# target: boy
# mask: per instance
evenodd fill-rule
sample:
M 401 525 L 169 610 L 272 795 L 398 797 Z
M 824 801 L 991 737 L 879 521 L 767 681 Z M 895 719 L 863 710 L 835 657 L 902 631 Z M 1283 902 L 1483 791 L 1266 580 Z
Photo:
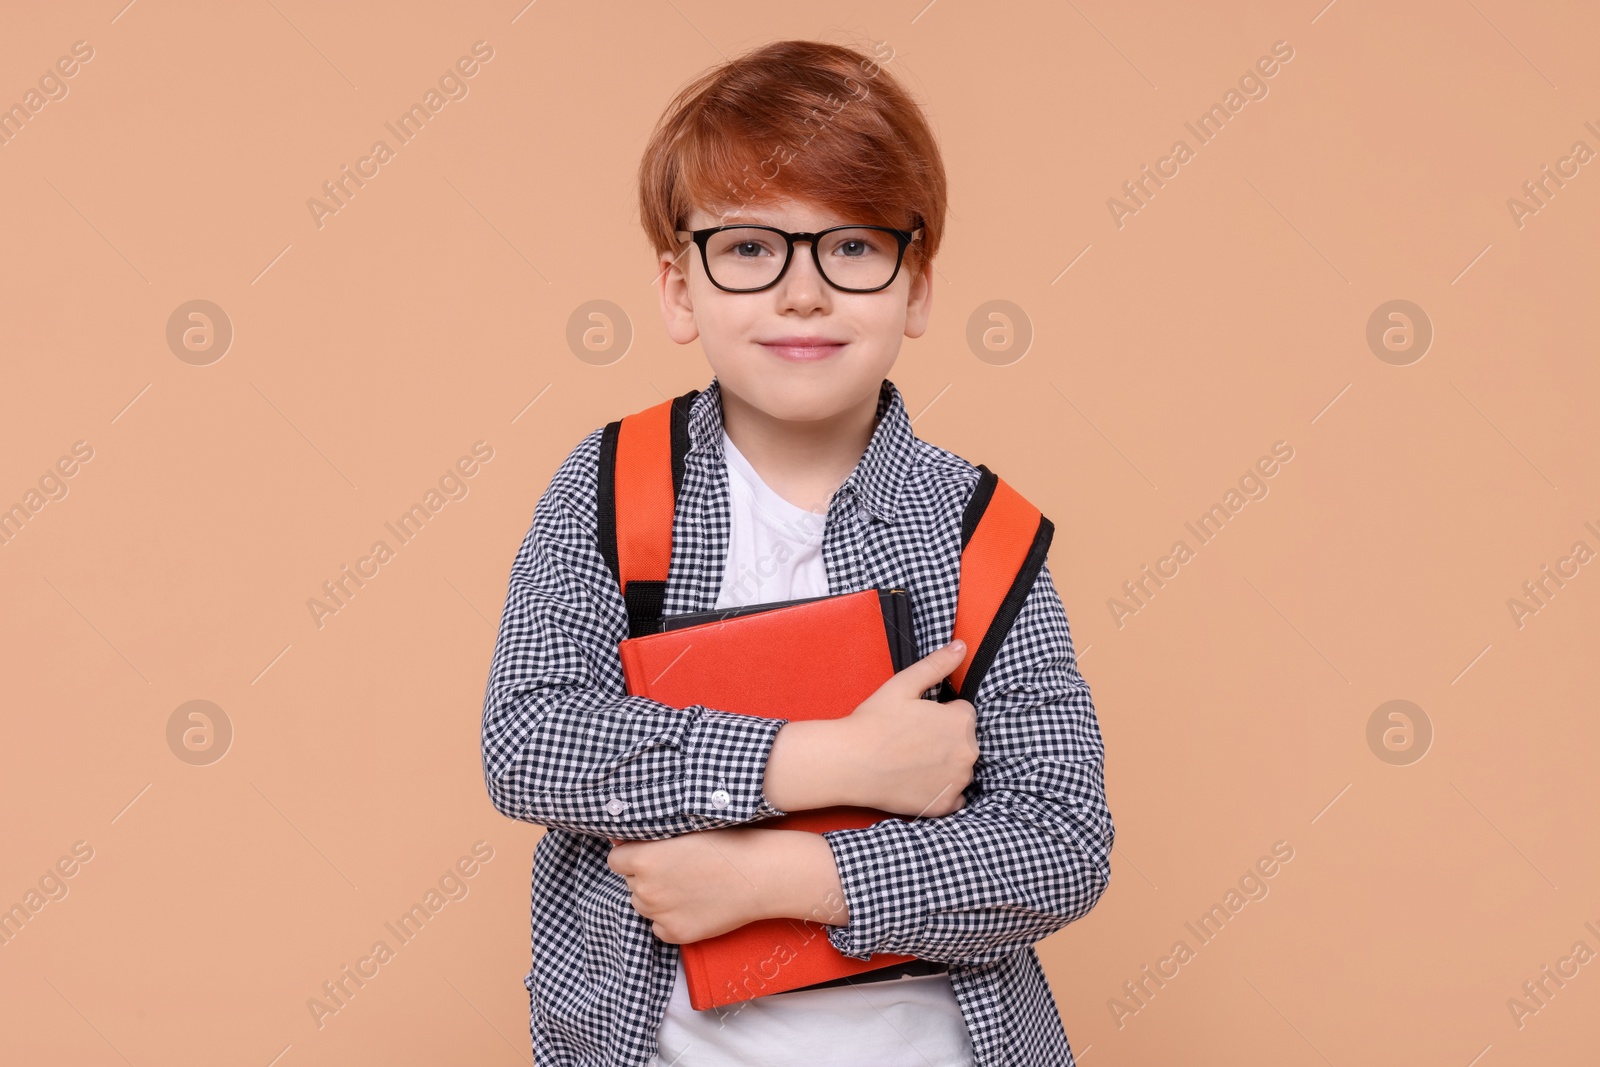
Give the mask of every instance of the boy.
M 488 791 L 502 814 L 548 827 L 534 856 L 530 1022 L 537 1064 L 720 1067 L 766 1063 L 822 1065 L 1071 1065 L 1074 1061 L 1034 944 L 1090 910 L 1107 886 L 1114 831 L 1104 794 L 1102 738 L 1048 566 L 1041 570 L 972 702 L 923 700 L 965 655 L 953 632 L 964 508 L 981 472 L 960 457 L 914 437 L 900 392 L 887 377 L 903 337 L 922 336 L 932 308 L 932 263 L 943 229 L 946 184 L 937 145 L 918 107 L 879 65 L 847 47 L 786 40 L 707 72 L 680 92 L 658 125 L 640 168 L 642 221 L 660 257 L 659 296 L 669 335 L 680 344 L 699 339 L 715 376 L 692 400 L 664 615 L 887 586 L 910 589 L 921 655 L 845 719 L 790 722 L 776 705 L 767 718 L 627 696 L 616 645 L 629 634 L 625 603 L 596 541 L 600 428 L 583 438 L 555 473 L 515 559 L 483 711 L 483 762 Z M 767 916 L 809 920 L 846 956 L 903 953 L 922 964 L 744 1001 L 727 1011 L 690 1009 L 679 947 Z M 754 820 L 840 803 L 915 816 L 821 834 L 764 829 Z

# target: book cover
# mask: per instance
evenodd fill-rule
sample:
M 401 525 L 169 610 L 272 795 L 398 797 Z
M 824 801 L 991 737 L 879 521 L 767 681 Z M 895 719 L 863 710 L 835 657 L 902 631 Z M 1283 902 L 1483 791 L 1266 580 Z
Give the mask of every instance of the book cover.
M 799 721 L 845 717 L 917 656 L 908 591 L 901 589 L 868 590 L 664 617 L 662 632 L 622 640 L 619 646 L 628 691 L 679 708 L 700 704 L 723 711 Z M 714 937 L 680 945 L 692 1006 L 699 1011 L 913 961 L 913 956 L 879 953 L 866 961 L 843 955 L 829 942 L 823 922 L 782 918 L 761 920 Z M 869 826 L 884 819 L 909 817 L 864 807 L 837 806 L 793 812 L 747 825 L 814 832 Z

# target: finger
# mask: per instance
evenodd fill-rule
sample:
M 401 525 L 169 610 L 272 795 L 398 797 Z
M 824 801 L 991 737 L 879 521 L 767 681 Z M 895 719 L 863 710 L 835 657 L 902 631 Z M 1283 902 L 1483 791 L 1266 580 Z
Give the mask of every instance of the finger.
M 966 648 L 965 643 L 959 640 L 952 641 L 897 673 L 890 681 L 907 694 L 916 694 L 936 685 L 953 671 L 964 659 Z

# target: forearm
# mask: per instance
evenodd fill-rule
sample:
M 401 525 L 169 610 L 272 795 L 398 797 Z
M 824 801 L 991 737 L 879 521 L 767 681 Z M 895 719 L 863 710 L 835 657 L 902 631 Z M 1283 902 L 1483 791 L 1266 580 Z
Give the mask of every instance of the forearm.
M 860 778 L 851 761 L 855 749 L 844 735 L 844 720 L 806 720 L 789 722 L 779 730 L 772 744 L 765 772 L 764 791 L 773 806 L 786 812 L 860 803 L 855 790 Z
M 975 964 L 993 961 L 1049 936 L 1092 908 L 1107 885 L 1114 830 L 1103 800 L 1099 763 L 1065 764 L 1039 759 L 1026 785 L 989 791 L 963 809 L 935 819 L 885 820 L 864 828 L 830 831 L 820 836 L 830 845 L 850 917 L 848 924 L 829 931 L 830 941 L 844 954 L 864 959 L 882 951 L 953 963 Z
M 546 692 L 526 700 L 492 701 L 485 718 L 484 765 L 486 784 L 495 808 L 506 816 L 553 828 L 621 840 L 654 840 L 700 830 L 722 828 L 783 814 L 761 789 L 767 752 L 784 721 L 702 708 L 672 709 L 641 698 L 611 696 L 590 690 Z
M 754 902 L 752 920 L 768 918 L 792 918 L 832 925 L 846 925 L 850 917 L 832 850 L 820 834 L 803 831 L 752 828 L 745 866 Z
M 540 534 L 577 528 L 557 502 L 541 502 L 536 523 L 514 566 L 489 673 L 482 723 L 482 759 L 486 787 L 497 810 L 509 817 L 559 829 L 616 839 L 657 839 L 784 814 L 763 795 L 763 780 L 769 750 L 785 719 L 733 714 L 697 705 L 680 709 L 627 692 L 616 644 L 627 635 L 627 617 L 620 596 L 597 595 L 562 561 L 576 549 L 553 550 Z
M 776 917 L 806 920 L 830 927 L 828 937 L 842 953 L 864 959 L 875 953 L 895 953 L 954 963 L 987 963 L 1047 937 L 1094 906 L 1107 884 L 1113 831 L 1107 811 L 1101 818 L 1086 810 L 1075 815 L 1047 804 L 1037 794 L 989 795 L 966 809 L 937 819 L 888 819 L 864 828 L 818 833 L 753 827 L 740 832 L 738 850 L 727 857 L 739 871 L 738 890 L 745 895 L 743 922 Z M 851 897 L 862 909 L 852 914 Z

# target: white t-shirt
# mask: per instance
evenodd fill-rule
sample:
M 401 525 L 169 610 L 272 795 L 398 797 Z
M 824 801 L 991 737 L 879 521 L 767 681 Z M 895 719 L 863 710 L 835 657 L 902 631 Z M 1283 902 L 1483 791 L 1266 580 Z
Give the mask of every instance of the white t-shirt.
M 822 539 L 827 501 L 817 502 L 818 514 L 788 502 L 767 486 L 724 431 L 723 440 L 732 505 L 729 551 L 716 608 L 789 600 L 828 594 L 828 583 L 822 553 Z
M 697 1012 L 691 1006 L 681 961 L 650 1067 L 757 1067 L 800 1064 L 818 1067 L 973 1067 L 973 1054 L 968 1030 L 947 974 L 903 977 L 897 980 L 787 992 Z M 826 595 L 829 589 L 820 546 L 825 517 L 793 505 L 769 488 L 724 433 L 723 446 L 728 468 L 732 509 L 729 555 L 716 608 Z

